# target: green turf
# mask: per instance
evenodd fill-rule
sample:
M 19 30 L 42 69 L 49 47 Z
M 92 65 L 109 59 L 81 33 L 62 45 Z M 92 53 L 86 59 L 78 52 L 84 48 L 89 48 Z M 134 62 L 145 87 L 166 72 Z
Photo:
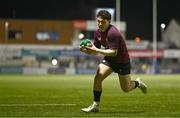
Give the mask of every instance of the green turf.
M 113 75 L 107 78 L 103 83 L 103 92 L 101 102 L 100 113 L 96 113 L 90 114 L 82 113 L 80 109 L 85 106 L 88 106 L 92 101 L 92 89 L 93 79 L 94 75 L 0 75 L 0 117 L 133 117 L 176 117 L 180 116 L 180 75 L 133 75 L 133 78 L 140 76 L 142 79 L 148 86 L 148 91 L 147 95 L 143 95 L 140 90 L 136 90 L 129 93 L 125 93 L 121 90 L 119 85 L 119 81 L 117 77 Z M 68 106 L 68 104 L 72 104 L 72 106 Z

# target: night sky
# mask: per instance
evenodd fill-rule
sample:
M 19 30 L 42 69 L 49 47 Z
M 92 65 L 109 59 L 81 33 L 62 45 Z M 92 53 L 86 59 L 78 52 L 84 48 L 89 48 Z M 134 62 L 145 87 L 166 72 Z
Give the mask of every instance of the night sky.
M 111 8 L 115 8 L 115 1 L 117 0 L 28 0 L 30 1 L 24 0 L 1 0 L 0 7 L 0 18 L 26 19 L 45 19 L 68 20 L 73 20 L 77 19 L 90 20 L 94 19 L 94 9 L 98 7 L 104 8 L 105 7 Z M 125 21 L 127 24 L 127 31 L 126 36 L 128 39 L 132 39 L 137 36 L 139 36 L 143 39 L 152 40 L 152 0 L 121 0 L 121 20 Z M 180 19 L 180 0 L 157 0 L 158 2 L 158 40 L 160 37 L 160 23 L 163 23 L 168 24 L 171 19 L 173 18 Z

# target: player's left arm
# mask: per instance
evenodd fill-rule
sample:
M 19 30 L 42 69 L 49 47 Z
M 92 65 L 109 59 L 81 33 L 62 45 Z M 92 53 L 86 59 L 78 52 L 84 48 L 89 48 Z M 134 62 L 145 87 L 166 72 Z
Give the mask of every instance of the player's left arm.
M 119 39 L 118 35 L 114 33 L 110 33 L 108 37 L 107 35 L 108 43 L 109 44 L 107 44 L 109 48 L 110 49 L 101 49 L 97 47 L 92 43 L 91 45 L 86 47 L 86 48 L 90 55 L 91 54 L 95 54 L 93 55 L 101 54 L 105 56 L 116 56 L 118 52 L 119 41 L 118 37 Z
M 94 44 L 93 44 L 90 46 L 86 47 L 86 48 L 90 55 L 91 54 L 95 54 L 93 55 L 101 54 L 105 56 L 116 56 L 117 54 L 117 49 L 102 49 L 96 48 Z
M 117 49 L 96 49 L 96 52 L 99 54 L 101 54 L 105 56 L 116 56 L 117 54 Z

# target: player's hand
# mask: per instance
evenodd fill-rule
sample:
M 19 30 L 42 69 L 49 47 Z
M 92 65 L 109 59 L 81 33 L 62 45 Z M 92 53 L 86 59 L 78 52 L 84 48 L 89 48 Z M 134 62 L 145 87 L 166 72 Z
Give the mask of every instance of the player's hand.
M 85 47 L 88 53 L 91 54 L 96 55 L 97 53 L 96 49 L 97 51 L 97 49 L 92 42 L 91 44 Z
M 90 54 L 86 48 L 85 46 L 81 46 L 79 47 L 81 52 L 88 54 Z

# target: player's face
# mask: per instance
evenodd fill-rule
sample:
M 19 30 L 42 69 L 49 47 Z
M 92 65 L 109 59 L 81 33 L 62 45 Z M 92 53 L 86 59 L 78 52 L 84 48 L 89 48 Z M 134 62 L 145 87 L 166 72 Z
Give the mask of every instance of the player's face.
M 110 22 L 107 20 L 100 18 L 102 17 L 97 17 L 97 23 L 99 28 L 103 33 L 108 27 Z

